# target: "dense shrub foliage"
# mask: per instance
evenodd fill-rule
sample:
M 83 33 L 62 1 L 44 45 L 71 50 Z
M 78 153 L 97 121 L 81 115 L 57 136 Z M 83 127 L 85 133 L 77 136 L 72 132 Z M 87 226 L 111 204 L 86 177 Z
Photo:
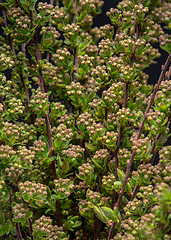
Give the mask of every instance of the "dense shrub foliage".
M 171 1 L 151 0 L 125 0 L 120 2 L 116 9 L 112 8 L 106 13 L 112 23 L 104 26 L 92 28 L 93 18 L 101 12 L 103 1 L 97 0 L 52 0 L 48 3 L 32 0 L 5 0 L 1 5 L 3 16 L 0 20 L 4 34 L 0 38 L 0 207 L 0 236 L 9 239 L 28 239 L 41 240 L 45 239 L 106 240 L 130 239 L 135 240 L 171 239 L 171 146 L 163 146 L 169 135 L 169 126 L 171 118 L 171 69 L 170 65 L 171 53 L 171 36 L 169 32 L 171 25 Z M 155 87 L 147 85 L 148 76 L 144 71 L 161 53 L 153 47 L 156 42 L 168 53 L 168 57 L 161 67 L 161 73 Z M 159 152 L 159 163 L 154 166 L 152 161 Z

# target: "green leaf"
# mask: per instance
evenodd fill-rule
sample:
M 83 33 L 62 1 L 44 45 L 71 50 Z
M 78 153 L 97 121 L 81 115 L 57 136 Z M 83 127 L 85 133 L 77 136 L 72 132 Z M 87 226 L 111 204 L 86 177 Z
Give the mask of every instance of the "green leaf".
M 80 44 L 78 48 L 79 48 L 79 52 L 81 52 L 92 42 L 92 38 L 90 41 L 86 41 Z
M 11 230 L 11 234 L 15 236 L 16 235 L 16 231 L 14 227 L 12 227 Z
M 9 200 L 9 193 L 10 192 L 6 191 L 4 197 L 5 200 Z
M 21 218 L 20 221 L 22 225 L 22 227 L 25 223 L 25 218 Z
M 98 207 L 97 208 L 94 204 L 94 211 L 96 212 L 97 216 L 102 222 L 107 223 L 108 223 L 108 220 L 103 211 Z
M 31 201 L 30 200 L 30 197 L 28 193 L 27 192 L 24 196 L 23 194 L 23 199 L 27 202 Z
M 62 166 L 62 170 L 65 172 L 67 172 L 69 168 L 69 164 L 65 161 Z
M 117 169 L 117 171 L 118 177 L 121 183 L 123 184 L 125 175 L 126 174 L 122 173 L 124 172 L 119 169 Z
M 2 212 L 0 212 L 0 225 L 3 225 L 4 223 L 4 216 Z
M 107 207 L 101 207 L 101 208 L 104 213 L 106 217 L 113 221 L 116 221 L 117 219 L 117 215 L 113 215 L 115 214 L 113 210 Z
M 27 219 L 31 217 L 32 217 L 33 213 L 32 215 L 32 212 L 27 212 L 25 218 L 27 218 Z
M 50 202 L 51 200 L 51 192 L 48 186 L 47 189 L 47 201 Z
M 58 25 L 58 29 L 61 31 L 63 31 L 63 27 L 66 25 L 59 23 Z

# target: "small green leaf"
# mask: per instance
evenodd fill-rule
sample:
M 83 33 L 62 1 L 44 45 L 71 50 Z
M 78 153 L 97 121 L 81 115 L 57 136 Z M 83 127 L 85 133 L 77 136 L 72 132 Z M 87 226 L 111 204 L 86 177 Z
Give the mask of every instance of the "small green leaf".
M 103 211 L 99 208 L 94 205 L 94 210 L 96 213 L 98 217 L 102 222 L 107 223 L 108 223 L 108 220 Z
M 5 200 L 9 200 L 9 193 L 10 192 L 6 191 L 4 197 Z
M 3 225 L 4 223 L 4 216 L 2 212 L 0 212 L 0 225 Z
M 27 192 L 24 196 L 23 194 L 23 199 L 27 202 L 31 201 L 30 200 L 30 197 L 28 193 Z
M 101 207 L 101 208 L 104 213 L 106 217 L 113 221 L 116 221 L 117 217 L 117 215 L 114 215 L 114 211 L 111 209 L 107 207 Z
M 62 170 L 65 172 L 67 172 L 69 168 L 69 164 L 65 161 L 62 166 Z
M 32 217 L 33 213 L 32 215 L 32 212 L 27 212 L 25 218 L 27 218 L 27 219 Z
M 14 227 L 12 227 L 11 230 L 11 234 L 15 236 L 16 235 L 16 231 Z

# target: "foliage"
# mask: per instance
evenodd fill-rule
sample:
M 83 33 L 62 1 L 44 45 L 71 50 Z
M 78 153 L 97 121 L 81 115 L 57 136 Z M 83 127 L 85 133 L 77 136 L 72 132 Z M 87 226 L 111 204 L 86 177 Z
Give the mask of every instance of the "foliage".
M 10 239 L 58 239 L 62 240 L 73 239 L 79 240 L 88 239 L 102 240 L 133 239 L 171 239 L 171 146 L 163 146 L 169 136 L 169 126 L 171 118 L 171 68 L 170 63 L 171 55 L 171 2 L 167 0 L 124 0 L 119 3 L 116 9 L 112 8 L 106 13 L 112 23 L 104 26 L 92 28 L 93 18 L 102 11 L 103 0 L 76 0 L 50 1 L 50 4 L 34 0 L 7 0 L 0 4 L 4 17 L 0 19 L 4 34 L 0 38 L 0 203 L 1 207 L 0 218 L 0 237 Z M 168 52 L 168 58 L 161 68 L 161 74 L 155 87 L 147 85 L 148 75 L 143 71 L 160 56 L 158 49 L 154 48 L 154 43 L 159 43 L 161 48 Z M 158 152 L 160 160 L 154 167 L 153 161 Z

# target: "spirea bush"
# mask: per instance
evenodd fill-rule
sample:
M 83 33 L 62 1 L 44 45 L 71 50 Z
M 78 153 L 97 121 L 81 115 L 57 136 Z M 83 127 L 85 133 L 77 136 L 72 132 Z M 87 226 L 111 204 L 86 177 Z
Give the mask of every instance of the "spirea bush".
M 138 240 L 171 240 L 171 146 L 164 146 L 169 135 L 169 126 L 171 118 L 171 36 L 169 32 L 171 28 L 171 1 L 151 0 L 124 0 L 119 3 L 116 9 L 112 8 L 106 13 L 112 23 L 104 26 L 92 28 L 94 17 L 101 12 L 103 1 L 97 0 L 69 0 L 44 2 L 33 0 L 7 0 L 0 3 L 3 15 L 0 19 L 3 34 L 0 38 L 0 225 L 0 238 L 41 240 L 45 239 L 74 240 L 117 240 L 121 239 Z M 161 73 L 154 86 L 147 85 L 148 75 L 143 71 L 161 55 L 153 43 L 157 43 L 168 53 L 168 57 L 161 67 Z M 157 165 L 152 164 L 157 153 L 159 153 L 159 161 Z

